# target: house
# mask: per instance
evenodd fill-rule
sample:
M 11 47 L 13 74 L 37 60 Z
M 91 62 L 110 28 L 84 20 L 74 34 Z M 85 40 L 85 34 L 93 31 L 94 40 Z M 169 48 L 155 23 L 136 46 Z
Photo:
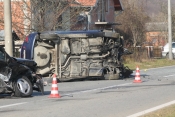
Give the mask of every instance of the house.
M 62 1 L 67 3 L 70 2 L 71 4 L 65 9 L 59 12 L 63 13 L 59 16 L 59 20 L 56 22 L 61 22 L 62 24 L 61 26 L 51 29 L 54 30 L 64 30 L 62 31 L 69 30 L 99 30 L 104 29 L 113 28 L 114 25 L 118 25 L 115 22 L 115 12 L 118 11 L 122 11 L 123 9 L 120 0 L 70 0 L 64 1 L 64 0 Z M 25 39 L 24 37 L 29 34 L 31 30 L 36 31 L 38 26 L 34 26 L 34 23 L 37 24 L 39 23 L 34 21 L 38 18 L 39 19 L 44 15 L 40 14 L 40 17 L 37 11 L 39 10 L 37 10 L 34 12 L 31 11 L 32 7 L 32 4 L 30 4 L 30 0 L 11 0 L 12 18 L 12 27 L 13 29 L 22 40 Z M 44 23 L 41 21 L 39 25 L 46 25 L 43 27 L 45 27 L 49 26 L 52 22 L 53 21 L 51 15 L 50 16 L 48 15 L 45 19 L 41 19 L 41 20 L 50 19 L 52 19 L 44 22 Z M 5 0 L 0 0 L 0 10 L 3 12 L 0 12 L 1 20 L 3 21 L 4 12 L 3 11 L 3 1 Z M 73 11 L 71 10 L 79 8 L 81 7 L 80 11 L 75 15 Z M 4 30 L 4 26 L 3 22 L 0 22 L 0 30 Z M 58 14 L 55 14 L 48 10 L 48 14 L 52 14 L 56 15 Z M 43 28 L 43 30 L 47 30 L 47 28 Z M 34 16 L 39 16 L 37 18 Z M 73 17 L 71 16 L 76 15 Z
M 123 9 L 122 5 L 121 4 L 120 0 L 85 0 L 76 0 L 77 4 L 77 5 L 72 5 L 72 7 L 78 7 L 78 5 L 82 6 L 83 6 L 85 10 L 79 14 L 78 19 L 73 19 L 70 24 L 73 24 L 70 29 L 73 30 L 99 30 L 104 29 L 113 28 L 114 25 L 117 25 L 117 23 L 115 23 L 115 16 L 116 11 L 122 11 Z
M 148 43 L 144 45 L 151 46 L 158 46 L 156 47 L 160 46 L 164 46 L 167 42 L 168 38 L 168 24 L 165 22 L 154 22 L 150 23 L 146 23 L 146 43 Z

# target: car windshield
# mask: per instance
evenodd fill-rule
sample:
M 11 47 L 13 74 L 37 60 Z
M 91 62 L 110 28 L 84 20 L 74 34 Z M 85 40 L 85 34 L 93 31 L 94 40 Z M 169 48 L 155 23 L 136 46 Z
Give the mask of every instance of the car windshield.
M 169 43 L 167 43 L 164 47 L 164 48 L 168 48 L 169 47 Z M 172 43 L 172 48 L 175 48 L 175 43 Z

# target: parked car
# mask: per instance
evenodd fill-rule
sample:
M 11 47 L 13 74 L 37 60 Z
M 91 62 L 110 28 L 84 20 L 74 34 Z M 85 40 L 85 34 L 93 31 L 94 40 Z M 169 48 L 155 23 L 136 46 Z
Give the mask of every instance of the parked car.
M 168 59 L 169 55 L 169 43 L 167 43 L 163 48 L 162 53 L 162 57 L 167 57 Z M 175 42 L 172 42 L 172 48 L 173 60 L 175 57 Z
M 14 58 L 9 56 L 4 49 L 5 48 L 0 47 L 0 94 L 11 94 L 12 96 L 21 97 L 27 97 L 32 95 L 33 90 L 36 90 L 40 92 L 44 93 L 44 91 L 42 79 L 41 75 L 37 74 L 36 73 L 36 67 L 37 65 L 35 61 L 24 59 L 18 58 Z

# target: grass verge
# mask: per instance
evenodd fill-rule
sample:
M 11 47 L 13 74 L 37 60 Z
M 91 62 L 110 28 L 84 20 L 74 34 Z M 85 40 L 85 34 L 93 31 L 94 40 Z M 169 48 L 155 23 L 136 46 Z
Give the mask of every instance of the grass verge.
M 175 117 L 175 105 L 172 105 L 161 109 L 147 114 L 140 117 Z
M 175 65 L 175 60 L 161 59 L 151 59 L 147 60 L 142 60 L 142 62 L 133 61 L 129 60 L 125 60 L 124 65 L 129 67 L 131 70 L 135 70 L 138 65 L 140 70 L 141 68 L 142 70 L 145 69 L 153 68 L 166 66 L 170 66 Z

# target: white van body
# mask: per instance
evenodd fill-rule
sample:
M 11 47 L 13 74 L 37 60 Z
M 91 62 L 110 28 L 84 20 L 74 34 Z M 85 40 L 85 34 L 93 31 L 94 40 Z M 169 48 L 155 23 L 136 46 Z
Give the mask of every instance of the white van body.
M 169 43 L 168 43 L 163 47 L 162 56 L 163 57 L 169 57 Z M 175 58 L 174 56 L 175 54 L 175 42 L 172 42 L 172 48 L 173 58 Z

